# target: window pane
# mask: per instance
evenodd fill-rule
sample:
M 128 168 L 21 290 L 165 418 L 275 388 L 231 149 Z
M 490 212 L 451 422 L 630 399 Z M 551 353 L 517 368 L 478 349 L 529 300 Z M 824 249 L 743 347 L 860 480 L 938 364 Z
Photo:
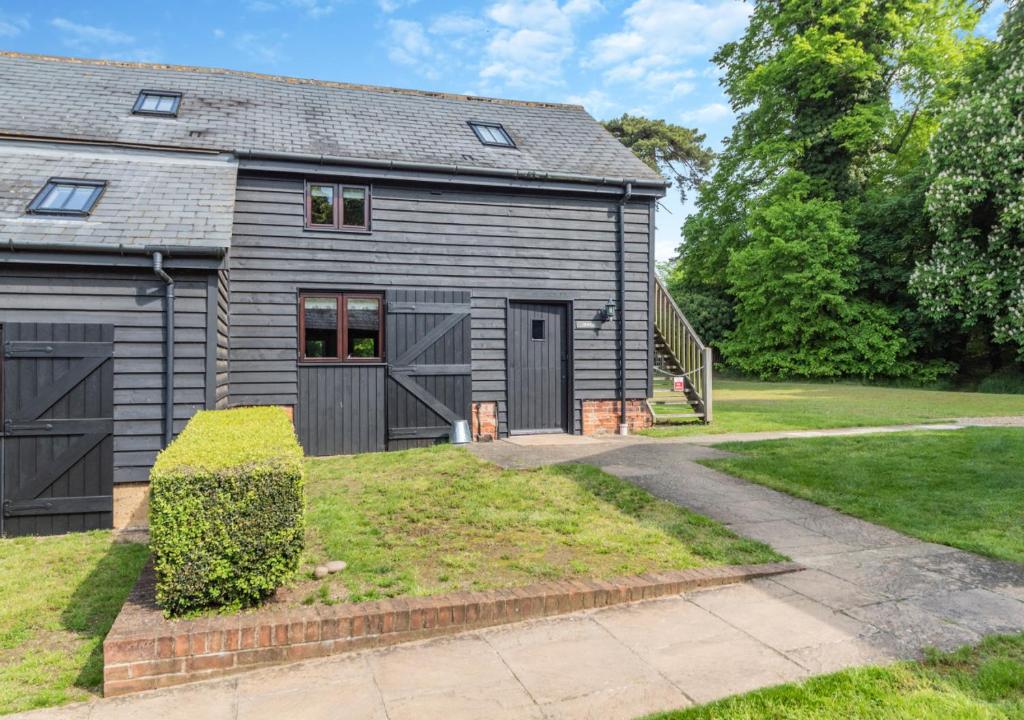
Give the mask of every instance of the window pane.
M 483 126 L 482 129 L 487 140 L 493 143 L 500 143 L 504 141 L 496 128 L 489 126 Z
M 342 225 L 349 226 L 366 227 L 365 196 L 365 190 L 361 188 L 343 188 L 343 218 Z
M 533 340 L 545 340 L 545 321 L 540 319 L 532 320 L 531 336 Z
M 90 200 L 96 190 L 96 187 L 82 186 L 74 187 L 74 188 L 69 198 L 64 207 L 67 210 L 87 210 L 90 204 Z
M 175 102 L 175 98 L 171 96 L 158 96 L 158 101 L 157 110 L 161 112 L 173 112 Z
M 335 202 L 334 187 L 329 185 L 310 185 L 310 224 L 317 225 L 334 225 L 334 206 Z
M 143 96 L 143 100 L 140 109 L 147 111 L 156 111 L 158 108 L 158 104 L 160 99 L 159 96 L 147 94 Z
M 74 188 L 67 185 L 54 185 L 40 204 L 39 207 L 43 209 L 51 209 L 56 210 L 63 209 Z
M 338 358 L 338 335 L 337 326 L 338 314 L 336 298 L 305 297 L 303 302 L 304 342 L 303 350 L 305 358 Z
M 347 318 L 348 356 L 352 358 L 373 358 L 380 357 L 380 346 L 379 342 L 380 330 L 380 300 L 375 298 L 348 298 L 347 303 Z

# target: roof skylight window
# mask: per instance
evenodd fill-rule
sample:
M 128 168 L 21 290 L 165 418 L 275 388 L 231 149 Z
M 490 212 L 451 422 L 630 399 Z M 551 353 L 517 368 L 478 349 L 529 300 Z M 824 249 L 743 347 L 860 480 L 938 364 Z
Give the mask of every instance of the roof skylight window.
M 501 124 L 470 121 L 469 124 L 480 141 L 485 145 L 516 148 L 515 143 Z
M 58 179 L 54 178 L 49 180 L 29 205 L 28 211 L 35 214 L 82 216 L 89 215 L 106 186 L 106 181 Z
M 178 111 L 181 99 L 181 93 L 168 91 L 141 90 L 132 111 L 136 114 L 143 114 L 169 116 L 176 116 Z

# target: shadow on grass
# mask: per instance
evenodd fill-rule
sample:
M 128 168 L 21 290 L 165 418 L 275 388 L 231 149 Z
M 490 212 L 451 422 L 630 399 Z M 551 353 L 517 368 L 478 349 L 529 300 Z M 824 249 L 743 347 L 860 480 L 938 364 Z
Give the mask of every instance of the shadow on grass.
M 148 546 L 132 543 L 114 543 L 110 545 L 75 590 L 61 613 L 61 623 L 66 630 L 75 634 L 92 647 L 89 655 L 75 680 L 74 685 L 82 689 L 93 691 L 103 684 L 103 642 L 149 556 Z
M 691 550 L 693 554 L 713 564 L 743 565 L 783 561 L 788 559 L 764 543 L 737 535 L 717 521 L 656 497 L 646 490 L 628 481 L 605 472 L 594 466 L 580 463 L 552 466 L 550 470 L 570 479 L 589 494 L 611 505 L 624 514 L 645 525 L 656 527 Z

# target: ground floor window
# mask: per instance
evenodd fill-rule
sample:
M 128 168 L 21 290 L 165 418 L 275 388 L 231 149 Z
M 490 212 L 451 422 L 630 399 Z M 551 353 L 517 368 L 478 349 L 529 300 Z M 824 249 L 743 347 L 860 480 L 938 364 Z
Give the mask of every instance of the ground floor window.
M 299 359 L 305 361 L 375 362 L 383 360 L 382 323 L 383 298 L 380 294 L 364 293 L 310 293 L 302 293 L 299 298 Z

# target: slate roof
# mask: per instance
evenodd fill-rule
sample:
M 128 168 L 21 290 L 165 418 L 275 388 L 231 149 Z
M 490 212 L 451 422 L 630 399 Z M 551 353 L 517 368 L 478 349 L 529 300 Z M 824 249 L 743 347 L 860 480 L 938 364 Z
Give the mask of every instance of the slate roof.
M 661 177 L 636 158 L 579 106 L 511 101 L 260 75 L 228 70 L 85 60 L 0 53 L 0 133 L 241 152 L 248 150 L 310 154 L 350 158 L 401 161 L 482 168 L 659 181 Z M 184 94 L 177 119 L 132 115 L 132 108 L 141 89 L 178 91 Z M 517 149 L 482 146 L 466 122 L 470 120 L 500 122 L 517 143 Z
M 0 251 L 10 239 L 18 243 L 70 242 L 141 246 L 229 247 L 231 238 L 237 164 L 233 157 L 161 151 L 116 149 L 23 142 L 0 142 Z M 83 219 L 26 214 L 26 208 L 48 179 L 59 178 L 107 180 L 107 186 L 91 215 Z

